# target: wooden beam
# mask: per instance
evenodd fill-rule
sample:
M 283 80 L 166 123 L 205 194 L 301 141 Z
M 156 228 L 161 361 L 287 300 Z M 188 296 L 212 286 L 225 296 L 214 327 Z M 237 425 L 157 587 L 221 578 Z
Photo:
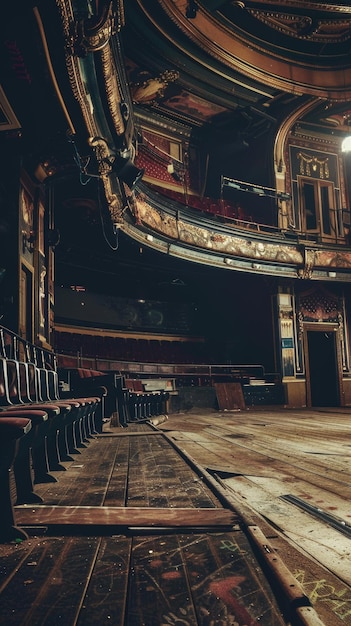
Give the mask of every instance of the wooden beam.
M 77 526 L 92 525 L 135 527 L 187 527 L 206 528 L 231 527 L 239 521 L 235 513 L 227 509 L 205 508 L 198 509 L 180 508 L 169 509 L 163 508 L 120 507 L 68 506 L 40 506 L 36 507 L 18 506 L 15 510 L 16 524 L 24 526 L 72 525 Z

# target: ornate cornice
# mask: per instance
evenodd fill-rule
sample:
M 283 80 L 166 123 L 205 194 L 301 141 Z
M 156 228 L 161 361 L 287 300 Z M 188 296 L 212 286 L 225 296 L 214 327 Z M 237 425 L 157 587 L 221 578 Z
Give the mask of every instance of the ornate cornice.
M 187 19 L 184 13 L 184 0 L 160 0 L 161 6 L 182 32 L 208 55 L 235 71 L 241 73 L 245 78 L 245 84 L 248 89 L 248 79 L 259 82 L 260 86 L 252 87 L 259 93 L 260 87 L 263 93 L 266 86 L 296 94 L 303 94 L 340 101 L 351 98 L 351 73 L 348 68 L 334 65 L 321 67 L 304 56 L 300 64 L 297 60 L 292 61 L 281 54 L 271 52 L 257 41 L 248 43 L 244 33 L 237 32 L 230 26 L 215 19 L 213 13 L 207 12 L 202 6 L 198 8 L 196 19 L 192 20 Z M 201 66 L 205 63 L 204 59 L 196 58 Z
M 329 12 L 333 13 L 338 12 L 343 13 L 347 13 L 351 14 L 351 6 L 346 5 L 343 3 L 338 4 L 335 2 L 318 2 L 318 6 L 316 0 L 280 0 L 279 4 L 284 10 L 284 7 L 302 10 L 317 10 L 325 12 Z M 267 8 L 267 5 L 277 6 L 277 0 L 256 0 L 256 4 L 262 4 L 262 8 Z
M 284 6 L 278 11 L 272 11 L 260 9 L 247 9 L 252 16 L 266 25 L 270 28 L 290 37 L 298 39 L 326 44 L 330 43 L 334 44 L 350 40 L 350 16 L 338 19 L 321 19 L 313 20 L 310 16 L 303 13 L 303 7 L 300 14 L 284 13 Z

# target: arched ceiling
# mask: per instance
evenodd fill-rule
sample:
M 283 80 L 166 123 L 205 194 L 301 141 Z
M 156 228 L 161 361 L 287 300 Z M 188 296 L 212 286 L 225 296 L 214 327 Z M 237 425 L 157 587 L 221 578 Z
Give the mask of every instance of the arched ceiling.
M 223 150 L 221 155 L 225 160 L 238 136 L 255 151 L 259 141 L 263 161 L 272 161 L 272 142 L 281 125 L 291 119 L 303 126 L 310 135 L 330 133 L 341 140 L 351 129 L 351 6 L 334 2 L 308 2 L 301 0 L 269 1 L 179 0 L 111 0 L 112 11 L 117 17 L 118 24 L 109 44 L 116 58 L 124 57 L 126 83 L 121 91 L 130 90 L 136 130 L 141 132 L 150 127 L 174 136 L 214 145 L 229 145 L 228 151 Z M 88 152 L 86 142 L 87 131 L 80 106 L 73 94 L 65 57 L 69 43 L 65 35 L 58 4 L 64 1 L 71 6 L 69 0 L 19 0 L 15 7 L 6 6 L 0 28 L 2 46 L 0 83 L 18 122 L 0 132 L 5 154 L 16 143 L 33 164 L 47 160 L 58 175 L 58 197 L 62 184 L 65 195 L 72 188 L 72 197 L 79 200 L 79 211 L 63 203 L 58 218 L 60 229 L 68 231 L 57 251 L 57 258 L 67 260 L 73 249 L 69 236 L 74 230 L 74 253 L 93 267 L 96 260 L 79 253 L 91 234 L 94 239 L 99 223 L 97 185 L 94 177 L 87 186 L 77 169 L 77 155 L 67 138 L 67 121 L 54 89 L 33 8 L 38 7 L 59 88 L 77 132 L 77 145 L 83 159 Z M 86 63 L 83 57 L 81 64 L 86 72 L 90 62 L 96 92 L 103 92 L 106 87 L 92 60 L 99 57 L 93 53 Z M 75 1 L 73 10 L 87 18 L 88 8 L 109 5 L 108 0 Z M 108 264 L 110 252 L 101 235 L 101 246 L 94 240 L 96 253 Z M 105 100 L 98 113 L 113 127 Z M 271 186 L 270 181 L 257 180 L 255 172 L 255 182 Z
M 131 0 L 125 5 L 125 25 L 122 31 L 122 37 L 128 62 L 129 78 L 134 92 L 136 112 L 146 110 L 150 116 L 162 116 L 200 127 L 205 124 L 213 124 L 223 129 L 236 127 L 238 131 L 254 135 L 266 132 L 268 128 L 277 128 L 283 119 L 308 100 L 315 101 L 313 111 L 305 121 L 347 133 L 350 115 L 351 81 L 350 59 L 351 43 L 351 6 L 330 2 L 307 2 L 296 0 L 275 1 L 177 0 L 162 0 L 158 2 Z M 164 88 L 152 94 L 151 81 L 158 77 Z M 150 90 L 144 88 L 149 79 Z

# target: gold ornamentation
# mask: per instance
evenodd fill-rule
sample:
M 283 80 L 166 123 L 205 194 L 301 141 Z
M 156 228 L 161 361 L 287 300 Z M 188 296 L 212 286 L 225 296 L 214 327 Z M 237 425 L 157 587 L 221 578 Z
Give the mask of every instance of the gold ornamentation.
M 122 200 L 122 194 L 121 189 L 117 195 L 112 188 L 111 179 L 109 176 L 102 176 L 101 178 L 103 183 L 105 192 L 106 198 L 111 219 L 114 225 L 122 225 L 124 220 L 123 216 L 125 208 L 124 202 Z M 120 184 L 117 178 L 116 183 L 120 186 Z
M 156 104 L 158 100 L 162 98 L 167 87 L 170 82 L 173 82 L 179 78 L 179 72 L 172 70 L 167 70 L 155 78 L 150 77 L 143 81 L 131 85 L 131 91 L 133 102 L 138 104 L 143 103 L 152 104 Z
M 111 0 L 106 0 L 99 5 L 99 11 L 95 16 L 73 22 L 73 35 L 74 43 L 73 45 L 74 53 L 80 56 L 85 56 L 91 52 L 96 52 L 102 50 L 109 42 L 112 35 L 119 31 L 124 22 L 124 15 L 121 9 L 121 2 L 116 11 L 113 7 L 115 3 Z
M 311 169 L 314 174 L 319 166 L 319 179 L 329 178 L 330 173 L 329 170 L 328 157 L 321 159 L 315 156 L 311 156 L 301 152 L 296 155 L 300 162 L 300 175 L 312 176 Z
M 106 46 L 101 52 L 102 67 L 105 83 L 106 92 L 109 108 L 117 134 L 120 135 L 124 133 L 124 123 L 120 107 L 121 101 L 115 67 L 112 56 L 110 47 Z
M 61 17 L 66 44 L 66 63 L 69 80 L 73 94 L 75 98 L 81 107 L 82 113 L 87 129 L 89 136 L 96 136 L 98 132 L 94 118 L 91 111 L 91 105 L 87 97 L 85 88 L 80 71 L 79 60 L 74 54 L 74 37 L 72 34 L 72 30 L 74 23 L 74 17 L 71 3 L 67 0 L 55 0 L 59 9 Z
M 136 194 L 134 211 L 141 223 L 154 230 L 178 241 L 216 252 L 237 256 L 244 258 L 281 263 L 292 263 L 302 265 L 303 257 L 300 251 L 294 246 L 281 244 L 265 243 L 247 240 L 243 237 L 223 233 L 219 236 L 209 228 L 198 226 L 164 214 L 161 210 L 157 210 L 148 203 L 144 195 Z
M 309 249 L 305 248 L 304 251 L 304 267 L 298 271 L 298 274 L 299 278 L 308 279 L 312 277 L 314 265 L 315 265 L 315 258 L 316 254 L 314 250 Z

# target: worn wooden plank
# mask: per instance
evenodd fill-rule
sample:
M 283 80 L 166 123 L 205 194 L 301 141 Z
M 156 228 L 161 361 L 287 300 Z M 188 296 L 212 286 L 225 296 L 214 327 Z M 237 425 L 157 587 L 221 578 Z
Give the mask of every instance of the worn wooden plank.
M 334 463 L 335 457 L 328 455 L 325 459 L 323 464 L 311 460 L 312 454 L 307 452 L 302 456 L 290 449 L 287 440 L 279 446 L 279 423 L 271 434 L 266 440 L 260 432 L 254 440 L 252 437 L 247 440 L 243 438 L 234 439 L 230 437 L 231 431 L 216 427 L 209 426 L 205 429 L 209 437 L 211 432 L 215 437 L 219 437 L 220 441 L 216 443 L 216 438 L 208 442 L 194 443 L 190 440 L 182 439 L 181 446 L 201 464 L 205 467 L 213 467 L 245 475 L 260 475 L 268 477 L 274 475 L 278 472 L 307 481 L 319 488 L 325 488 L 345 498 L 351 498 L 351 468 L 344 458 L 336 472 Z M 300 435 L 301 445 L 304 445 L 303 430 Z
M 245 402 L 243 394 L 242 387 L 240 383 L 215 383 L 214 385 L 216 392 L 217 399 L 220 410 L 228 410 L 245 409 Z
M 133 540 L 133 555 L 132 568 L 135 573 L 131 585 L 128 612 L 130 624 L 147 624 L 151 626 L 162 624 L 186 624 L 190 626 L 198 626 L 206 624 L 236 624 L 252 626 L 258 622 L 264 626 L 279 626 L 285 623 L 269 586 L 263 576 L 249 544 L 243 532 L 239 531 L 233 533 L 195 534 L 186 534 L 158 537 L 139 537 Z
M 99 624 L 113 624 L 113 626 L 124 626 L 128 581 L 130 574 L 130 558 L 132 539 L 121 536 L 102 538 L 91 575 L 86 590 L 77 622 L 77 626 L 95 626 Z
M 57 483 L 41 484 L 35 485 L 35 492 L 42 497 L 45 503 L 50 504 L 68 505 L 72 503 L 78 504 L 95 506 L 102 505 L 105 497 L 107 480 L 118 455 L 118 447 L 123 443 L 117 440 L 113 442 L 100 439 L 91 441 L 87 448 L 83 449 L 81 454 L 75 455 L 66 472 L 52 472 L 57 479 Z
M 182 561 L 176 536 L 166 536 L 158 537 L 140 536 L 134 538 L 131 565 L 133 573 L 130 583 L 128 609 L 128 625 L 139 625 L 144 624 L 148 626 L 170 625 L 198 626 L 202 622 L 197 617 L 199 607 L 194 607 L 189 587 L 187 572 Z
M 117 442 L 112 440 L 109 445 L 116 446 L 116 455 L 109 474 L 105 478 L 106 482 L 104 502 L 103 502 L 104 506 L 124 506 L 127 500 L 128 482 L 129 456 L 129 439 L 124 439 Z
M 268 536 L 270 544 L 281 558 L 296 579 L 302 586 L 305 593 L 325 625 L 330 626 L 351 626 L 351 588 L 340 580 L 338 576 L 334 575 L 330 570 L 323 567 L 295 544 L 286 540 L 282 534 L 269 530 L 269 526 L 265 527 L 265 523 L 260 523 L 260 527 L 264 527 L 266 536 Z
M 327 513 L 331 514 L 350 524 L 350 503 L 348 499 L 333 493 L 329 490 L 321 488 L 316 488 L 315 486 L 297 478 L 292 479 L 290 476 L 276 472 L 274 478 L 270 478 L 259 476 L 250 476 L 250 480 L 272 494 L 273 497 L 280 497 L 286 495 L 292 495 L 301 499 L 311 505 L 321 509 Z
M 271 522 L 277 528 L 325 567 L 330 568 L 347 584 L 351 584 L 350 540 L 323 522 L 315 519 L 308 514 L 293 505 L 273 496 L 270 492 L 255 484 L 248 478 L 241 477 L 225 479 L 225 484 L 251 504 L 253 508 Z
M 89 578 L 100 542 L 99 538 L 60 538 L 32 540 L 34 544 L 28 558 L 24 559 L 21 567 L 15 570 L 7 580 L 7 584 L 2 588 L 1 597 L 1 622 L 7 626 L 32 626 L 36 624 L 75 624 L 83 601 L 86 583 Z
M 212 508 L 204 509 L 172 508 L 168 509 L 164 508 L 116 507 L 62 506 L 41 506 L 35 507 L 19 506 L 15 508 L 16 524 L 27 526 L 50 525 L 95 525 L 133 527 L 147 526 L 154 527 L 201 527 L 232 526 L 238 522 L 238 516 L 230 510 Z
M 178 535 L 178 540 L 183 561 L 187 567 L 189 583 L 195 606 L 201 606 L 203 611 L 225 624 L 242 624 L 253 625 L 258 623 L 264 626 L 277 626 L 284 623 L 280 609 L 270 587 L 259 566 L 251 546 L 245 534 L 239 531 L 228 533 L 218 533 L 197 536 L 195 540 L 190 536 Z
M 130 439 L 129 478 L 128 483 L 128 505 L 158 507 L 208 507 L 218 505 L 218 500 L 190 466 L 186 464 L 178 452 L 172 448 L 164 438 L 146 438 Z
M 132 437 L 145 436 L 145 434 L 150 435 L 155 435 L 162 436 L 161 432 L 156 430 L 136 431 L 131 430 L 129 427 L 126 429 L 115 431 L 106 431 L 95 436 L 102 439 L 109 438 L 122 438 L 131 436 Z

